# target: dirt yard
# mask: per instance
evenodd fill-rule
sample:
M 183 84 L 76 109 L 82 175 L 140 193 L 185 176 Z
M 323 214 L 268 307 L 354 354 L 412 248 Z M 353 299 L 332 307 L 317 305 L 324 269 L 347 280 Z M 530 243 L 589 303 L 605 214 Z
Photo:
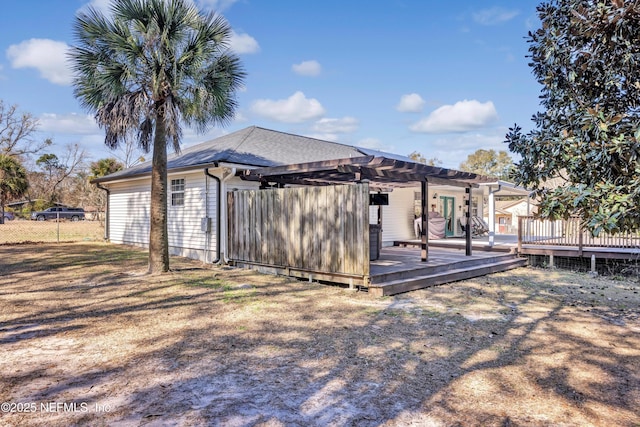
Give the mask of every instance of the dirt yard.
M 293 281 L 236 269 L 205 266 L 198 262 L 173 257 L 172 274 L 146 277 L 146 253 L 135 249 L 98 243 L 0 246 L 0 425 L 19 426 L 408 426 L 640 426 L 640 283 L 551 270 L 527 268 L 377 300 L 367 294 L 319 284 Z
M 77 241 L 98 241 L 102 242 L 104 239 L 104 226 L 98 221 L 75 221 L 61 220 L 60 222 L 48 220 L 49 221 L 36 221 L 17 219 L 0 224 L 0 245 L 6 244 L 10 244 L 42 242 L 52 242 L 50 243 Z

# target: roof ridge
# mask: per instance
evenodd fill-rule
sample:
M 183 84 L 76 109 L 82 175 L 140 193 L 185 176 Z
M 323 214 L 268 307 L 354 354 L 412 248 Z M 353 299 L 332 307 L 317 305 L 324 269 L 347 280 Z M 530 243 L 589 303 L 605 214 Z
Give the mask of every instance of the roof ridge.
M 254 125 L 248 127 L 243 129 L 243 130 L 250 129 L 237 145 L 238 146 L 235 146 L 233 150 L 236 151 L 237 151 L 238 148 L 246 142 L 250 135 L 252 135 L 255 131 L 257 127 Z
M 332 144 L 351 148 L 362 153 L 363 155 L 367 155 L 366 153 L 362 152 L 358 146 L 350 144 L 340 143 L 342 142 L 331 141 L 314 137 L 303 135 L 296 134 L 289 132 L 282 131 L 278 130 L 270 129 L 253 125 L 254 128 L 270 132 L 278 133 L 290 136 L 297 138 L 303 138 L 318 141 L 324 143 Z

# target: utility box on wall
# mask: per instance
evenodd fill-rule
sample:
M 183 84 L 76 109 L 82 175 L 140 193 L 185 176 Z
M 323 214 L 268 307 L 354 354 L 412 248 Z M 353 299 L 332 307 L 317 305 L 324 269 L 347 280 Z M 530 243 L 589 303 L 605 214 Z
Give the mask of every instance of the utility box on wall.
M 211 231 L 211 218 L 207 217 L 203 217 L 202 219 L 201 217 L 201 231 L 205 232 L 206 233 L 210 233 Z

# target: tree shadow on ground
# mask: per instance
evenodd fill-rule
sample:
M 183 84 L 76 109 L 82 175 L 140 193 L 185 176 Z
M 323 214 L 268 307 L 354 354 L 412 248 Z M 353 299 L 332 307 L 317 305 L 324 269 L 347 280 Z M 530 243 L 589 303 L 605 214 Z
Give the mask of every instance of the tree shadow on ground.
M 538 425 L 561 423 L 569 425 L 631 425 L 640 421 L 637 410 L 640 399 L 638 332 L 607 321 L 602 314 L 616 315 L 600 305 L 597 315 L 563 296 L 552 295 L 548 288 L 526 285 L 528 270 L 504 276 L 505 283 L 454 284 L 390 298 L 374 299 L 340 289 L 273 278 L 257 284 L 252 273 L 227 270 L 224 285 L 210 278 L 215 274 L 185 266 L 180 285 L 175 277 L 140 287 L 135 277 L 114 281 L 109 274 L 92 273 L 88 289 L 53 281 L 36 288 L 36 292 L 57 293 L 59 306 L 36 307 L 0 322 L 0 346 L 5 349 L 20 343 L 37 346 L 48 338 L 74 337 L 78 351 L 89 350 L 94 330 L 113 337 L 120 356 L 95 365 L 85 364 L 74 374 L 58 377 L 53 368 L 26 364 L 18 371 L 3 368 L 1 397 L 7 400 L 38 401 L 65 399 L 111 404 L 112 412 L 63 414 L 35 420 L 34 425 L 92 424 L 195 425 L 352 425 L 365 426 L 418 424 L 431 425 Z M 14 297 L 27 301 L 31 290 L 11 284 L 0 287 L 13 286 Z M 72 255 L 73 265 L 92 262 L 93 253 Z M 15 395 L 30 380 L 40 385 L 29 394 Z M 142 332 L 134 337 L 118 330 L 121 326 Z M 52 270 L 61 271 L 69 266 L 65 261 Z M 179 316 L 176 324 L 164 319 Z M 42 348 L 54 357 L 57 350 Z M 35 419 L 13 417 L 14 421 Z

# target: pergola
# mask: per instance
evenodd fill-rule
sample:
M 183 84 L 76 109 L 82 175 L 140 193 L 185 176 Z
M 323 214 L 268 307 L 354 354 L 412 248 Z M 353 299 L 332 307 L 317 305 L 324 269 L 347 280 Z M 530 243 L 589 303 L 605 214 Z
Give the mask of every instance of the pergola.
M 470 211 L 472 188 L 478 188 L 479 184 L 495 181 L 481 175 L 380 156 L 364 156 L 359 157 L 303 163 L 247 170 L 241 175 L 241 179 L 262 182 L 265 186 L 276 185 L 329 185 L 368 182 L 371 189 L 375 191 L 388 191 L 394 188 L 413 187 L 419 183 L 421 190 L 421 260 L 425 263 L 428 259 L 428 244 L 427 193 L 429 184 L 445 185 L 465 188 L 466 196 L 466 225 L 465 229 L 466 247 L 466 255 L 472 256 L 472 241 Z

